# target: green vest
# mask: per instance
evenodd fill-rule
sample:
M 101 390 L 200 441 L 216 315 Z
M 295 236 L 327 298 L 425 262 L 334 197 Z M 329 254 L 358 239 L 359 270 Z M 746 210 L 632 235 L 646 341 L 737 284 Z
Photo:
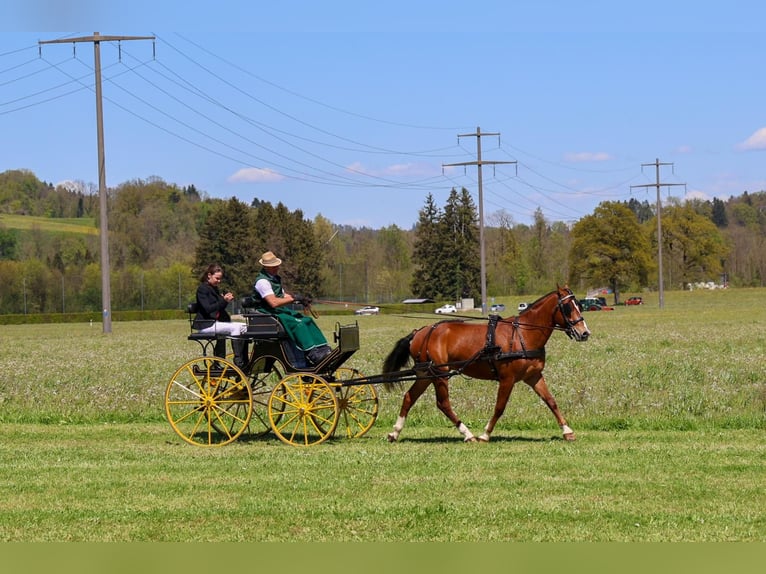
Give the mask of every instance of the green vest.
M 276 309 L 271 308 L 262 298 L 255 288 L 255 284 L 262 279 L 268 280 L 276 297 L 283 297 L 283 290 L 280 276 L 272 276 L 268 274 L 263 270 L 260 271 L 253 285 L 253 297 L 255 305 L 255 309 L 273 313 Z

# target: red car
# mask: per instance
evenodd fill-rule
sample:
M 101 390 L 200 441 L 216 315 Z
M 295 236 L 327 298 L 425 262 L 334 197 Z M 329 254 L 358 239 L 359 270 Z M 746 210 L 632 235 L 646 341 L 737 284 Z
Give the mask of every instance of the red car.
M 625 305 L 639 305 L 643 304 L 643 301 L 641 297 L 630 297 L 625 301 Z

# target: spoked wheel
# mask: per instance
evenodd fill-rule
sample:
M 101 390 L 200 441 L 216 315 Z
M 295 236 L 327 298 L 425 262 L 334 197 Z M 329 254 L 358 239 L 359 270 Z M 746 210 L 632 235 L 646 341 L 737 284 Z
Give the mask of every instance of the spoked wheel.
M 268 358 L 264 358 L 257 361 L 253 366 L 250 382 L 253 399 L 253 411 L 248 432 L 256 437 L 266 435 L 272 427 L 269 417 L 269 399 L 274 388 L 283 377 L 284 368 L 278 361 Z M 274 417 L 277 425 L 281 419 L 280 407 L 284 410 L 284 403 L 274 403 Z
M 206 356 L 190 360 L 179 368 L 170 379 L 165 392 L 165 409 L 167 418 L 175 432 L 185 441 L 196 446 L 221 446 L 236 440 L 248 426 L 252 413 L 252 392 L 245 376 L 232 362 L 216 357 Z
M 268 412 L 273 432 L 284 442 L 296 446 L 310 446 L 322 443 L 332 435 L 338 423 L 338 402 L 333 388 L 322 378 L 314 374 L 296 373 L 283 378 L 273 390 L 269 398 Z
M 347 438 L 358 438 L 367 433 L 373 425 L 378 415 L 379 402 L 376 390 L 373 385 L 360 383 L 346 386 L 337 386 L 338 401 L 340 414 L 338 427 L 335 432 Z M 342 367 L 335 371 L 334 378 L 337 383 L 354 379 L 360 379 L 364 376 L 354 368 Z

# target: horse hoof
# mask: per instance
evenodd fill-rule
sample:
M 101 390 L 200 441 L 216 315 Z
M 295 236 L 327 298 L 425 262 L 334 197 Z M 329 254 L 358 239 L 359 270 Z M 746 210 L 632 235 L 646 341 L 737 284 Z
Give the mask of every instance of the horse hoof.
M 475 436 L 474 438 L 473 436 L 464 439 L 464 442 L 469 443 L 474 443 L 478 442 L 478 441 Z
M 481 443 L 486 443 L 490 442 L 490 441 L 489 437 L 481 436 L 477 439 Z
M 567 433 L 563 435 L 564 440 L 567 441 L 575 441 L 576 439 L 575 434 L 573 433 Z
M 387 439 L 389 443 L 393 443 L 397 441 L 397 437 L 393 433 L 389 433 L 387 436 Z

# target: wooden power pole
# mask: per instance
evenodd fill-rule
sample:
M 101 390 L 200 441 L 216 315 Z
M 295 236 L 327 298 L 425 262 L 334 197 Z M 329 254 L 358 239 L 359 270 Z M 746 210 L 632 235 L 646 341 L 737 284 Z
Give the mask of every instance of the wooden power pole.
M 94 46 L 94 59 L 97 131 L 100 214 L 100 229 L 102 292 L 102 304 L 103 308 L 102 321 L 102 333 L 111 333 L 111 302 L 110 271 L 108 239 L 107 194 L 106 185 L 104 148 L 101 72 L 100 55 L 100 42 L 118 42 L 130 40 L 154 40 L 155 36 L 101 36 L 97 31 L 92 36 L 42 41 L 38 44 L 51 44 L 92 42 Z
M 672 163 L 661 163 L 657 158 L 654 163 L 642 164 L 642 168 L 649 166 L 655 166 L 656 181 L 652 184 L 634 185 L 630 188 L 641 188 L 656 187 L 657 234 L 658 248 L 658 262 L 659 282 L 658 286 L 659 294 L 659 308 L 664 309 L 664 284 L 662 236 L 661 215 L 661 207 L 660 188 L 673 186 L 686 185 L 681 183 L 661 183 L 659 170 L 660 166 L 673 165 Z
M 488 161 L 482 160 L 481 149 L 481 136 L 499 136 L 499 133 L 482 133 L 478 126 L 476 132 L 471 134 L 459 134 L 457 138 L 464 137 L 476 137 L 477 145 L 477 161 L 446 164 L 442 164 L 442 167 L 467 166 L 472 165 L 478 166 L 478 193 L 479 215 L 480 245 L 480 262 L 481 300 L 481 307 L 482 315 L 487 315 L 486 273 L 486 260 L 484 230 L 483 197 L 482 165 L 512 164 L 516 164 L 516 161 Z

